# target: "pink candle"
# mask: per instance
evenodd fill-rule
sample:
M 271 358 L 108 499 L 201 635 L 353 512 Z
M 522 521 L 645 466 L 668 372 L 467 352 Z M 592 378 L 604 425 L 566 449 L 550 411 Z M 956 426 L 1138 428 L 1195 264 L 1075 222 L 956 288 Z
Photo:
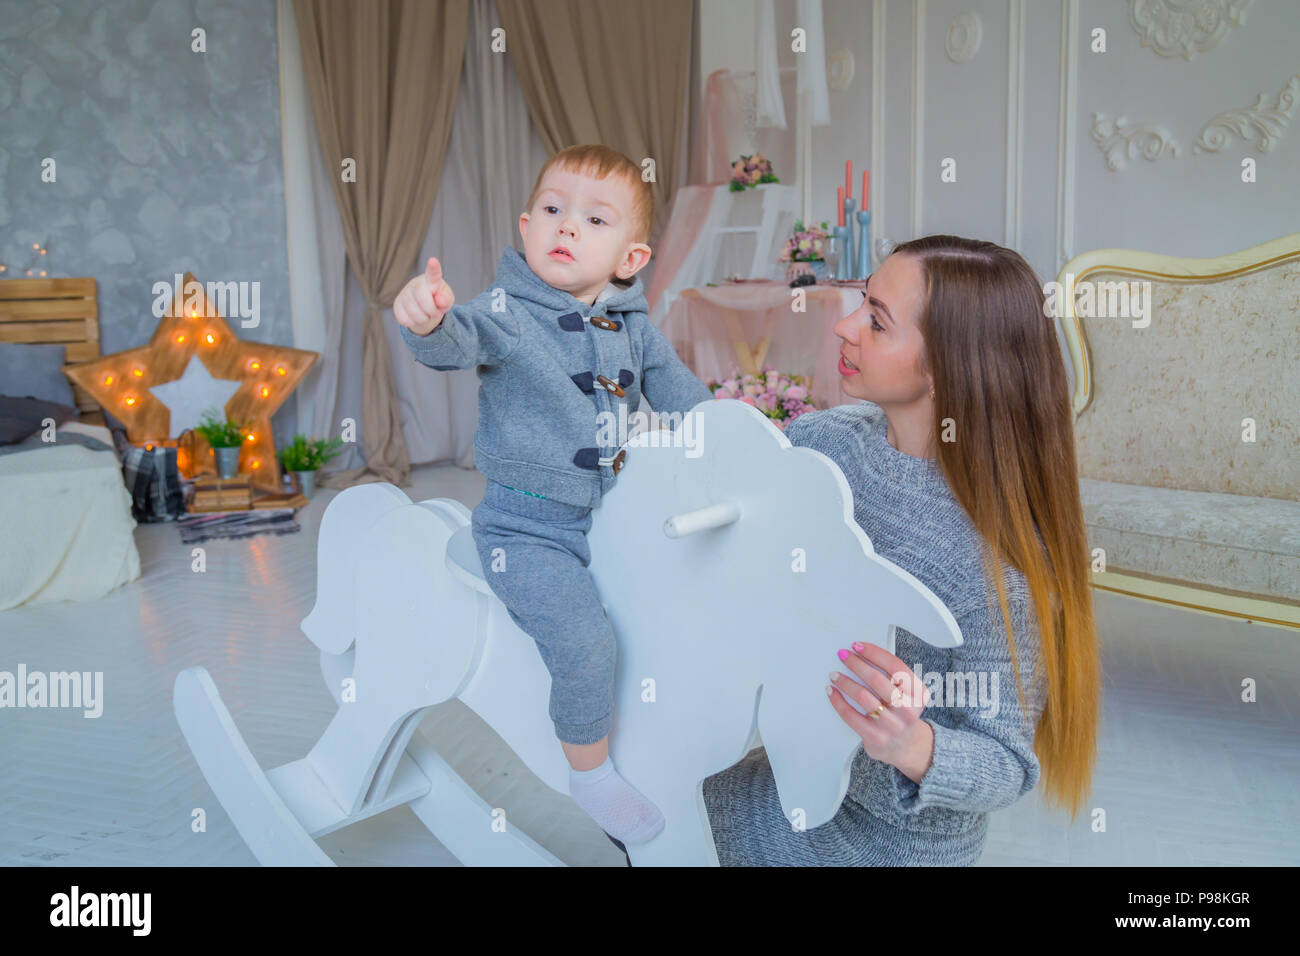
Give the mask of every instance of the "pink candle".
M 852 198 L 851 188 L 852 178 L 852 159 L 846 161 L 844 194 L 845 198 Z
M 844 194 L 844 187 L 837 187 L 837 200 L 836 204 L 837 216 L 837 225 L 841 227 L 845 225 Z
M 869 170 L 863 170 L 862 177 L 861 200 L 861 207 L 864 212 L 868 210 L 869 196 Z

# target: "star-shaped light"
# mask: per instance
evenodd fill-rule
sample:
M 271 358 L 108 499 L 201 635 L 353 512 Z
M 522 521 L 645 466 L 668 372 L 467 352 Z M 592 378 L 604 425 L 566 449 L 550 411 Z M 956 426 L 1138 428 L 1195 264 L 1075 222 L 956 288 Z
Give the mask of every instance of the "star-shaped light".
M 213 406 L 223 410 L 228 400 L 241 388 L 241 381 L 217 379 L 210 374 L 198 355 L 192 355 L 182 377 L 166 384 L 155 386 L 148 389 L 170 410 L 169 437 L 177 437 L 183 432 L 198 425 L 203 417 L 203 412 Z
M 203 407 L 224 405 L 225 418 L 245 425 L 245 440 L 238 467 L 256 487 L 279 493 L 282 480 L 272 436 L 271 418 L 320 356 L 316 352 L 239 340 L 191 274 L 187 273 L 167 312 L 161 319 L 148 345 L 64 368 L 65 373 L 125 425 L 129 441 L 139 444 L 178 437 L 187 425 L 188 412 L 179 411 L 173 422 L 173 406 L 180 406 L 181 382 L 235 383 L 238 387 L 222 402 L 209 401 Z M 178 455 L 178 464 L 186 478 L 216 472 L 207 443 L 197 436 L 193 456 Z M 179 387 L 169 392 L 169 382 Z M 193 369 L 197 361 L 202 372 Z

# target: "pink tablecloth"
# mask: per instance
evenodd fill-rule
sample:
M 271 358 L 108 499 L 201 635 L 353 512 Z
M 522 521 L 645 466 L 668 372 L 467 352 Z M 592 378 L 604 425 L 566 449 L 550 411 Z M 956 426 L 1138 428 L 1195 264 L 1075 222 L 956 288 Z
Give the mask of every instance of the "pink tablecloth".
M 793 312 L 790 286 L 780 282 L 748 282 L 684 290 L 674 301 L 660 328 L 683 360 L 701 380 L 725 378 L 734 365 L 744 371 L 770 366 L 788 373 L 812 376 L 812 399 L 820 409 L 851 401 L 840 393 L 837 366 L 842 341 L 832 331 L 839 319 L 858 308 L 862 300 L 860 287 L 806 286 L 806 312 Z

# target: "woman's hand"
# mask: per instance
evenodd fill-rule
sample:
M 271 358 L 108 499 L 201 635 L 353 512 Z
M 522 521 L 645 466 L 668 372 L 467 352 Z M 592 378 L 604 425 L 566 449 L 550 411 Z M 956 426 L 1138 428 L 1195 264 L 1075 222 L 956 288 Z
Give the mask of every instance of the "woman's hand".
M 852 650 L 840 650 L 842 664 L 866 684 L 865 688 L 843 673 L 831 672 L 832 685 L 826 688 L 833 707 L 843 720 L 858 733 L 868 756 L 896 767 L 918 785 L 929 768 L 933 753 L 933 728 L 919 716 L 929 700 L 928 690 L 920 679 L 900 658 L 876 645 L 855 643 Z M 864 717 L 849 704 L 846 697 L 852 700 L 868 714 Z

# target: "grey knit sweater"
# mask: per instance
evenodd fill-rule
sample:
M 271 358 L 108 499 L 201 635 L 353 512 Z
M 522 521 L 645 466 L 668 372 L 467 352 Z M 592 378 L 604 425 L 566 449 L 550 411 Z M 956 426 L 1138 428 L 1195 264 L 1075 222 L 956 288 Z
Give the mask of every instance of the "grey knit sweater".
M 792 444 L 816 449 L 837 462 L 853 492 L 855 518 L 873 542 L 876 552 L 914 575 L 948 606 L 960 628 L 964 643 L 956 649 L 935 649 L 904 629 L 897 630 L 895 652 L 914 672 L 943 675 L 928 688 L 943 693 L 922 712 L 934 731 L 933 762 L 918 786 L 895 768 L 857 751 L 847 794 L 836 816 L 824 825 L 799 833 L 784 817 L 765 750 L 756 747 L 737 765 L 704 780 L 704 796 L 720 865 L 970 865 L 980 857 L 987 835 L 987 813 L 1010 805 L 1035 786 L 1041 770 L 1033 751 L 1034 729 L 1044 703 L 1043 681 L 1031 679 L 1038 659 L 1039 633 L 1023 575 L 1006 564 L 1002 567 L 1027 707 L 1020 707 L 1008 644 L 995 590 L 984 581 L 978 533 L 947 486 L 935 460 L 910 456 L 888 444 L 884 412 L 866 402 L 804 414 L 785 431 Z M 842 613 L 871 613 L 854 595 L 846 595 Z M 827 671 L 843 668 L 835 659 L 827 661 Z

